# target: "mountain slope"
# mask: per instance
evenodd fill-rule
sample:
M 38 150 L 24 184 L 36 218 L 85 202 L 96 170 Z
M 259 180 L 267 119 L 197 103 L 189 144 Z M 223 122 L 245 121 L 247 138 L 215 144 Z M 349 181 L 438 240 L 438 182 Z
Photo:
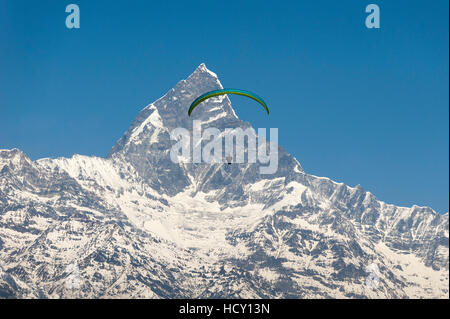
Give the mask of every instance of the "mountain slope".
M 202 64 L 185 80 L 181 81 L 163 97 L 143 109 L 106 158 L 75 155 L 71 158 L 43 159 L 34 162 L 18 149 L 0 150 L 0 298 L 98 298 L 124 297 L 143 298 L 212 297 L 289 298 L 449 298 L 448 214 L 441 215 L 426 207 L 399 207 L 381 202 L 360 186 L 352 187 L 306 173 L 296 159 L 279 146 L 278 170 L 274 175 L 259 174 L 260 164 L 209 164 L 175 163 L 170 160 L 170 132 L 178 126 L 192 130 L 192 119 L 186 116 L 190 103 L 203 92 L 223 88 L 216 75 Z M 210 127 L 253 130 L 249 124 L 238 119 L 227 96 L 220 96 L 199 105 L 192 118 L 201 121 L 203 130 Z M 76 285 L 68 285 L 68 278 L 75 278 Z

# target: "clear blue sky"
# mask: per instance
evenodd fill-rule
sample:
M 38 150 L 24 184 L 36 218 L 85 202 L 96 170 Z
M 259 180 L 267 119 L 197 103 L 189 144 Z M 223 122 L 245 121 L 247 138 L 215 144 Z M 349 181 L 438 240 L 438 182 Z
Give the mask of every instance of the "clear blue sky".
M 158 98 L 203 62 L 218 75 L 224 86 L 247 89 L 263 97 L 272 110 L 269 118 L 245 98 L 231 97 L 234 107 L 241 118 L 252 123 L 254 127 L 280 127 L 280 143 L 297 158 L 307 172 L 351 185 L 359 184 L 382 200 L 399 205 L 427 205 L 440 212 L 448 212 L 449 190 L 449 21 L 447 0 L 425 1 L 347 1 L 99 1 L 95 0 L 45 1 L 0 0 L 0 148 L 20 148 L 32 158 L 70 156 L 74 153 L 104 156 L 128 127 L 141 108 Z M 79 4 L 81 12 L 81 29 L 71 31 L 65 27 L 65 7 L 70 3 Z M 364 22 L 368 3 L 377 3 L 381 10 L 381 29 L 366 29 Z

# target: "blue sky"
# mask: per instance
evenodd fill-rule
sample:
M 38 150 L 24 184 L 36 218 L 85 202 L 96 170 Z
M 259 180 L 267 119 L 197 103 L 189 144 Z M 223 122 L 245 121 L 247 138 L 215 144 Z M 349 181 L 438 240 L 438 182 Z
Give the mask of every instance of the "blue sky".
M 424 1 L 170 1 L 36 1 L 0 0 L 0 148 L 20 148 L 32 158 L 70 156 L 74 153 L 105 156 L 143 107 L 161 96 L 203 62 L 218 75 L 224 86 L 250 90 L 264 98 L 271 108 L 270 118 L 243 97 L 231 97 L 236 113 L 255 127 L 279 127 L 279 142 L 296 157 L 308 173 L 328 177 L 352 186 L 359 184 L 383 201 L 405 206 L 418 205 L 429 206 L 440 212 L 448 212 L 449 192 L 449 79 L 448 0 Z M 71 31 L 65 27 L 65 6 L 71 3 L 79 4 L 81 12 L 81 29 Z M 365 7 L 370 3 L 378 4 L 381 11 L 381 29 L 365 28 Z

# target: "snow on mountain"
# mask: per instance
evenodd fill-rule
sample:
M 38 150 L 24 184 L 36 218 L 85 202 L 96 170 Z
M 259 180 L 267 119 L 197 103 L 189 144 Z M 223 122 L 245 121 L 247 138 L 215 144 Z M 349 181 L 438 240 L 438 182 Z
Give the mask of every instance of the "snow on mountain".
M 163 97 L 144 108 L 106 158 L 75 155 L 71 158 L 43 159 L 32 161 L 20 150 L 0 150 L 0 298 L 109 298 L 113 297 L 144 298 L 204 297 L 261 298 L 449 298 L 449 218 L 426 207 L 399 207 L 381 202 L 360 186 L 352 187 L 306 173 L 296 159 L 279 146 L 279 169 L 274 175 L 259 174 L 259 164 L 209 164 L 175 163 L 170 160 L 171 130 L 179 126 L 192 130 L 192 119 L 201 121 L 203 129 L 210 127 L 251 129 L 250 125 L 237 117 L 227 96 L 213 98 L 199 105 L 190 119 L 187 115 L 188 107 L 196 97 L 207 91 L 223 88 L 216 75 L 201 64 L 187 79 L 181 81 Z

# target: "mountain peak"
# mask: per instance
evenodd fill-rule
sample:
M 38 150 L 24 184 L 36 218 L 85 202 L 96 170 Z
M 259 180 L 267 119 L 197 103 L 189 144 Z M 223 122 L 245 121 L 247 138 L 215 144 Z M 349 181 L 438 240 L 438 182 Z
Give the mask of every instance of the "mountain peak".
M 191 116 L 186 113 L 193 100 L 203 93 L 222 87 L 217 76 L 202 64 L 186 79 L 181 81 L 161 98 L 145 107 L 106 159 L 75 155 L 71 158 L 45 159 L 32 162 L 20 150 L 0 150 L 0 297 L 15 298 L 188 298 L 448 298 L 449 269 L 448 256 L 448 213 L 442 216 L 431 210 L 415 206 L 411 208 L 394 206 L 379 201 L 359 185 L 354 188 L 303 172 L 298 161 L 278 145 L 277 171 L 272 174 L 262 174 L 259 169 L 265 163 L 189 163 L 173 161 L 170 154 L 174 141 L 170 134 L 174 128 L 192 129 L 193 120 L 200 120 L 202 130 L 213 127 L 224 133 L 227 128 L 250 128 L 250 124 L 237 119 L 226 94 L 203 101 Z M 206 139 L 195 140 L 200 146 Z M 72 287 L 76 278 L 78 289 Z
M 154 102 L 148 105 L 139 113 L 126 133 L 113 148 L 109 154 L 109 156 L 121 150 L 131 143 L 142 145 L 145 147 L 160 141 L 157 135 L 166 133 L 177 127 L 192 129 L 192 120 L 196 119 L 217 127 L 228 127 L 247 126 L 247 124 L 239 120 L 236 115 L 227 96 L 223 96 L 211 99 L 199 105 L 193 115 L 190 118 L 187 113 L 190 105 L 195 99 L 206 92 L 223 88 L 216 74 L 208 69 L 203 62 L 185 79 L 180 81 L 162 97 Z
M 216 78 L 218 78 L 217 74 L 213 72 L 207 68 L 205 63 L 201 63 L 196 69 L 194 72 L 195 73 L 206 73 Z
M 174 89 L 187 83 L 192 85 L 201 90 L 204 88 L 206 91 L 202 93 L 204 93 L 210 90 L 218 89 L 222 89 L 223 87 L 218 78 L 217 74 L 213 72 L 206 67 L 205 63 L 201 63 L 186 79 L 181 81 L 176 85 Z
M 12 160 L 19 161 L 17 160 L 27 161 L 29 162 L 30 161 L 26 154 L 20 150 L 16 148 L 12 148 L 14 149 L 0 149 L 0 160 Z

